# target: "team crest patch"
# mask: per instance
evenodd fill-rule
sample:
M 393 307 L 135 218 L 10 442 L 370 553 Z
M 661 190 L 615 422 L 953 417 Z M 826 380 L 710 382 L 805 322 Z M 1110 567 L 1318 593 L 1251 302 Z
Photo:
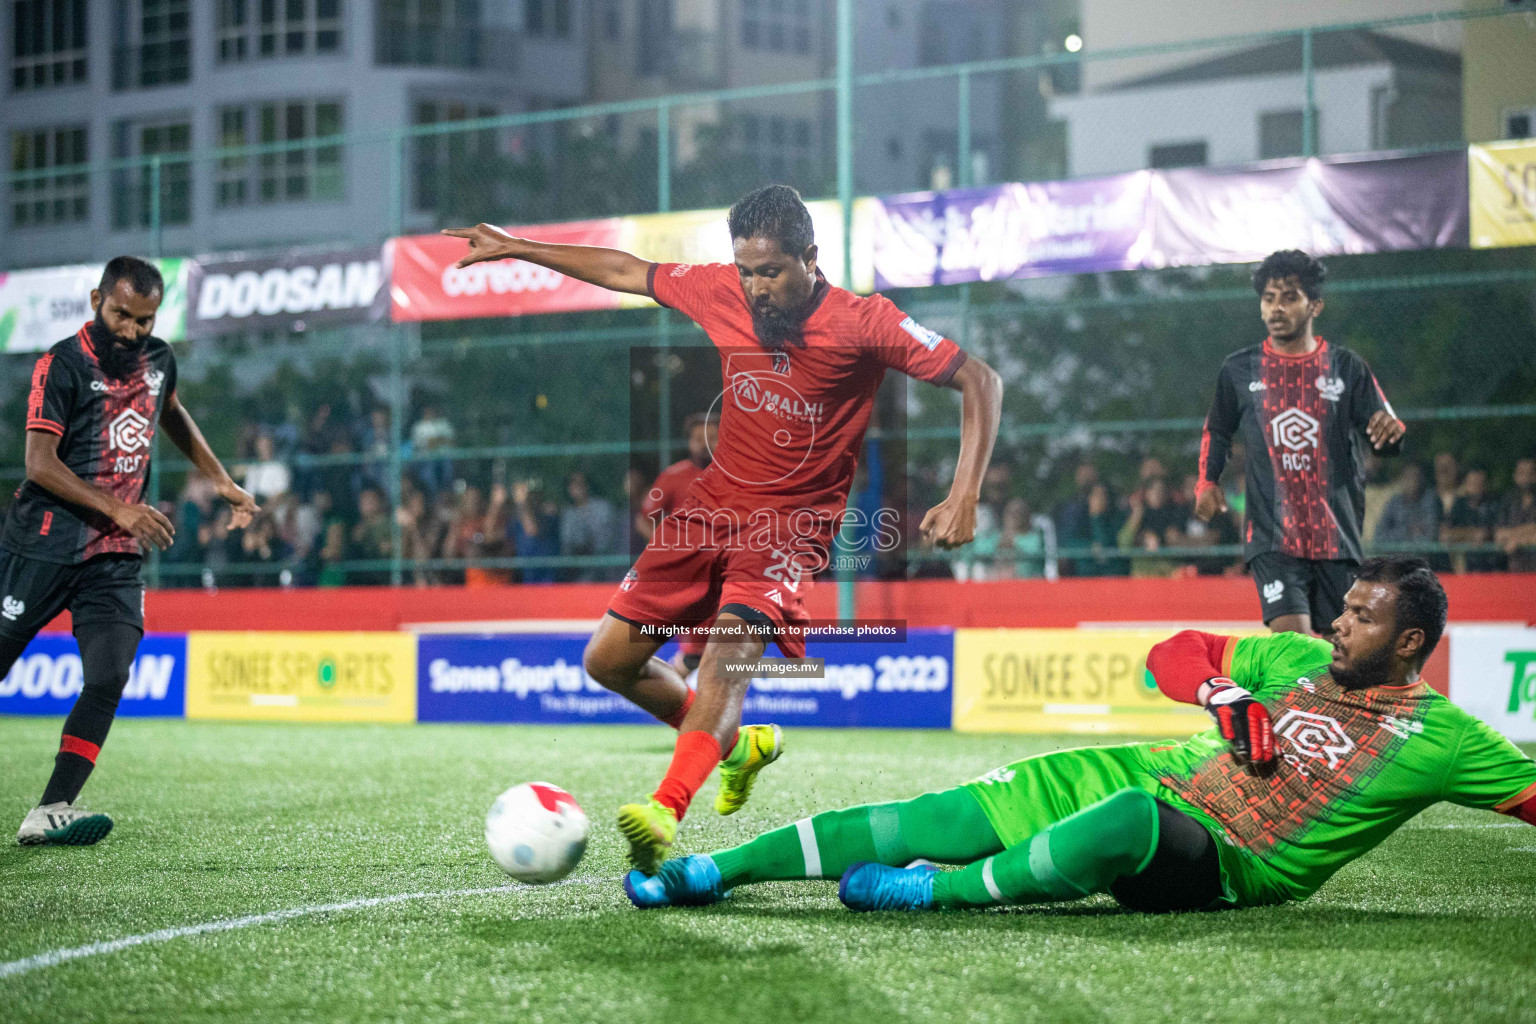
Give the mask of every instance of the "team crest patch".
M 144 378 L 148 391 L 151 396 L 159 396 L 163 387 L 165 375 L 163 371 L 155 369 L 148 369 L 145 373 Z
M 908 316 L 900 322 L 899 327 L 930 351 L 934 350 L 942 339 L 942 335 L 918 324 L 912 317 Z
M 1336 768 L 1342 758 L 1355 750 L 1355 743 L 1345 732 L 1341 724 L 1333 717 L 1295 709 L 1286 712 L 1274 726 L 1274 733 L 1287 741 L 1298 753 L 1310 759 L 1319 760 L 1326 758 L 1330 769 Z
M 1315 384 L 1321 395 L 1325 400 L 1336 403 L 1340 400 L 1345 390 L 1345 385 L 1341 378 L 1322 375 L 1316 379 Z

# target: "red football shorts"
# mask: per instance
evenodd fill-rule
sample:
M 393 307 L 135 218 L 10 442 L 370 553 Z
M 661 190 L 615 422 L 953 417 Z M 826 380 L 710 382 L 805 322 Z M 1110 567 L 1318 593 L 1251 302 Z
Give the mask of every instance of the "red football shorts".
M 675 514 L 663 520 L 652 539 L 620 585 L 609 605 L 609 613 L 637 625 L 668 628 L 705 626 L 724 608 L 733 604 L 753 610 L 775 629 L 775 642 L 786 657 L 805 657 L 804 627 L 808 624 L 804 599 L 812 583 L 807 573 L 803 579 L 798 561 L 779 549 L 756 550 L 746 543 L 712 543 L 695 521 L 691 526 L 683 521 L 686 517 Z M 786 633 L 786 626 L 799 627 Z

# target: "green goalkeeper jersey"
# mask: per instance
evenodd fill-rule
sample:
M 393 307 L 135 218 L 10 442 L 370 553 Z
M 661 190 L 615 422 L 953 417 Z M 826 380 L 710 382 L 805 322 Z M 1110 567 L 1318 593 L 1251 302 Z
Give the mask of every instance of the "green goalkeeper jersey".
M 1346 863 L 1364 854 L 1424 808 L 1443 800 L 1480 809 L 1506 811 L 1536 794 L 1536 764 L 1500 734 L 1420 682 L 1408 686 L 1345 690 L 1329 676 L 1331 646 L 1323 640 L 1292 633 L 1228 641 L 1228 675 L 1265 704 L 1274 724 L 1277 760 L 1263 773 L 1240 764 L 1215 728 L 1182 743 L 1142 747 L 1147 768 L 1177 800 L 1220 826 L 1229 842 L 1261 860 L 1285 881 L 1295 899 L 1306 898 Z

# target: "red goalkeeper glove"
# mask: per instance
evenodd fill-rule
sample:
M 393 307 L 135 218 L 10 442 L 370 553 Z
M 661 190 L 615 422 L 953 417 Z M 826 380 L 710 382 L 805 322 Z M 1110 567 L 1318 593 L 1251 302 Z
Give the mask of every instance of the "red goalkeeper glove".
M 1238 762 L 1251 765 L 1262 765 L 1272 761 L 1275 755 L 1272 722 L 1264 705 L 1255 699 L 1250 692 L 1236 685 L 1231 679 L 1219 677 L 1208 680 L 1204 706 L 1215 722 L 1223 738 L 1230 743 Z

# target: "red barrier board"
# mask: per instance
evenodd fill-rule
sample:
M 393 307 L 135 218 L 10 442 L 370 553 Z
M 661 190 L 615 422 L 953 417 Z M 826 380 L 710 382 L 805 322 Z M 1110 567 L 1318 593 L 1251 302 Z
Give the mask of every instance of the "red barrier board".
M 159 590 L 147 595 L 147 629 L 158 632 L 205 630 L 394 630 L 407 623 L 599 619 L 615 590 L 611 583 L 477 587 L 293 589 L 202 590 Z M 1083 623 L 1120 622 L 1258 622 L 1258 599 L 1250 579 L 1238 577 L 1185 580 L 1108 578 L 957 583 L 943 580 L 859 583 L 858 605 L 861 618 L 904 620 L 911 626 L 1072 628 Z M 1470 574 L 1444 577 L 1454 622 L 1536 622 L 1536 574 Z M 808 610 L 813 619 L 836 617 L 836 584 L 819 582 L 811 589 Z M 49 630 L 68 630 L 68 613 L 51 623 Z
M 453 265 L 469 251 L 466 240 L 442 235 L 423 235 L 395 238 L 388 245 L 391 315 L 395 322 L 465 319 L 619 308 L 619 295 L 522 261 L 505 260 L 476 264 L 459 270 Z M 613 247 L 618 245 L 621 219 L 610 219 L 509 228 L 516 236 L 554 243 Z

